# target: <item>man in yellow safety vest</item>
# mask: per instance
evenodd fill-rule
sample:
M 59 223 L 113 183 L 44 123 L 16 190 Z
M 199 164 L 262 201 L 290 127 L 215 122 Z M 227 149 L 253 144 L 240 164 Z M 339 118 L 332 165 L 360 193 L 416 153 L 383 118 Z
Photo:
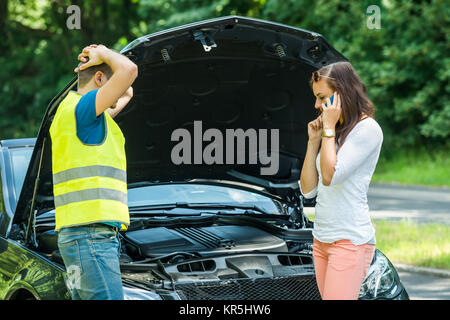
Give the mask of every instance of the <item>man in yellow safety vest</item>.
M 127 186 L 125 145 L 125 139 L 119 127 L 112 118 L 129 102 L 133 94 L 131 86 L 138 75 L 138 67 L 125 56 L 102 45 L 93 44 L 84 48 L 78 57 L 81 62 L 75 70 L 78 74 L 78 92 L 71 91 L 59 105 L 50 129 L 52 144 L 52 165 L 56 228 L 58 235 L 58 247 L 67 270 L 68 278 L 67 283 L 73 299 L 123 299 L 123 290 L 119 264 L 120 242 L 118 238 L 118 230 L 125 230 L 130 223 L 127 202 Z

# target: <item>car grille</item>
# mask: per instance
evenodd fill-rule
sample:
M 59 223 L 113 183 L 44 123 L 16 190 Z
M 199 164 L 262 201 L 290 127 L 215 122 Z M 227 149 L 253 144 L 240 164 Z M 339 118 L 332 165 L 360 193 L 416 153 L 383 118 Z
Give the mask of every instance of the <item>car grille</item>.
M 224 281 L 219 281 L 198 283 L 180 284 L 176 285 L 176 289 L 178 294 L 182 300 L 319 300 L 321 299 L 314 276 L 310 275 L 306 276 L 268 278 L 246 279 L 236 279 Z

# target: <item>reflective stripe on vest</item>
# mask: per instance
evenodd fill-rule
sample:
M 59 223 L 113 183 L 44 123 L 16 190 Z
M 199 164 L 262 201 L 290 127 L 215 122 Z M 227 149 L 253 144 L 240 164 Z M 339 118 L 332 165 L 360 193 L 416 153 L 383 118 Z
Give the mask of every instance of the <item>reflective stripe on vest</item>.
M 94 189 L 88 189 L 77 191 L 67 193 L 60 195 L 54 197 L 55 207 L 63 206 L 71 203 L 83 201 L 102 199 L 103 200 L 110 200 L 119 201 L 127 205 L 127 194 L 118 190 L 102 188 L 98 188 Z
M 111 178 L 115 179 L 120 180 L 126 183 L 127 181 L 126 171 L 116 168 L 108 166 L 98 165 L 89 166 L 74 168 L 69 169 L 53 174 L 53 183 L 56 184 L 62 183 L 71 180 L 83 178 L 99 176 Z

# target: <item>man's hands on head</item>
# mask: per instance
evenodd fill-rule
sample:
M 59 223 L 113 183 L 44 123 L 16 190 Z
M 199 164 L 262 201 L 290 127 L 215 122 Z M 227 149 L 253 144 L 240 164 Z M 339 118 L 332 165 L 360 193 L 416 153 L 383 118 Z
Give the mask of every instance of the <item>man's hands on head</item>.
M 109 50 L 103 45 L 92 44 L 92 45 L 85 47 L 82 51 L 78 56 L 78 60 L 82 62 L 74 71 L 77 72 L 85 69 L 95 65 L 98 65 L 104 62 L 102 59 L 101 54 L 104 49 Z
M 111 67 L 113 74 L 109 80 L 98 90 L 96 97 L 96 113 L 98 117 L 101 114 L 116 103 L 129 89 L 138 75 L 138 68 L 133 62 L 123 55 L 102 45 L 91 44 L 93 45 L 85 47 L 77 58 L 83 63 L 74 70 L 76 72 L 98 64 L 105 63 Z

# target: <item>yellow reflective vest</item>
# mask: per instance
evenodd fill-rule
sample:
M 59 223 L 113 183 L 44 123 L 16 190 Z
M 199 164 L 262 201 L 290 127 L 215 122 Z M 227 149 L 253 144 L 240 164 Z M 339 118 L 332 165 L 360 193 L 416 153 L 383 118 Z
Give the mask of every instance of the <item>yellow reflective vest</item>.
M 125 145 L 125 139 L 119 127 L 106 111 L 104 114 L 106 132 L 104 140 L 101 144 L 88 145 L 82 142 L 77 136 L 76 127 L 75 108 L 82 95 L 71 90 L 66 97 L 59 105 L 50 129 L 52 144 L 52 162 L 53 184 L 56 223 L 55 230 L 58 231 L 64 227 L 76 226 L 104 222 L 117 222 L 122 224 L 122 230 L 129 226 L 129 215 L 127 201 L 127 186 Z

